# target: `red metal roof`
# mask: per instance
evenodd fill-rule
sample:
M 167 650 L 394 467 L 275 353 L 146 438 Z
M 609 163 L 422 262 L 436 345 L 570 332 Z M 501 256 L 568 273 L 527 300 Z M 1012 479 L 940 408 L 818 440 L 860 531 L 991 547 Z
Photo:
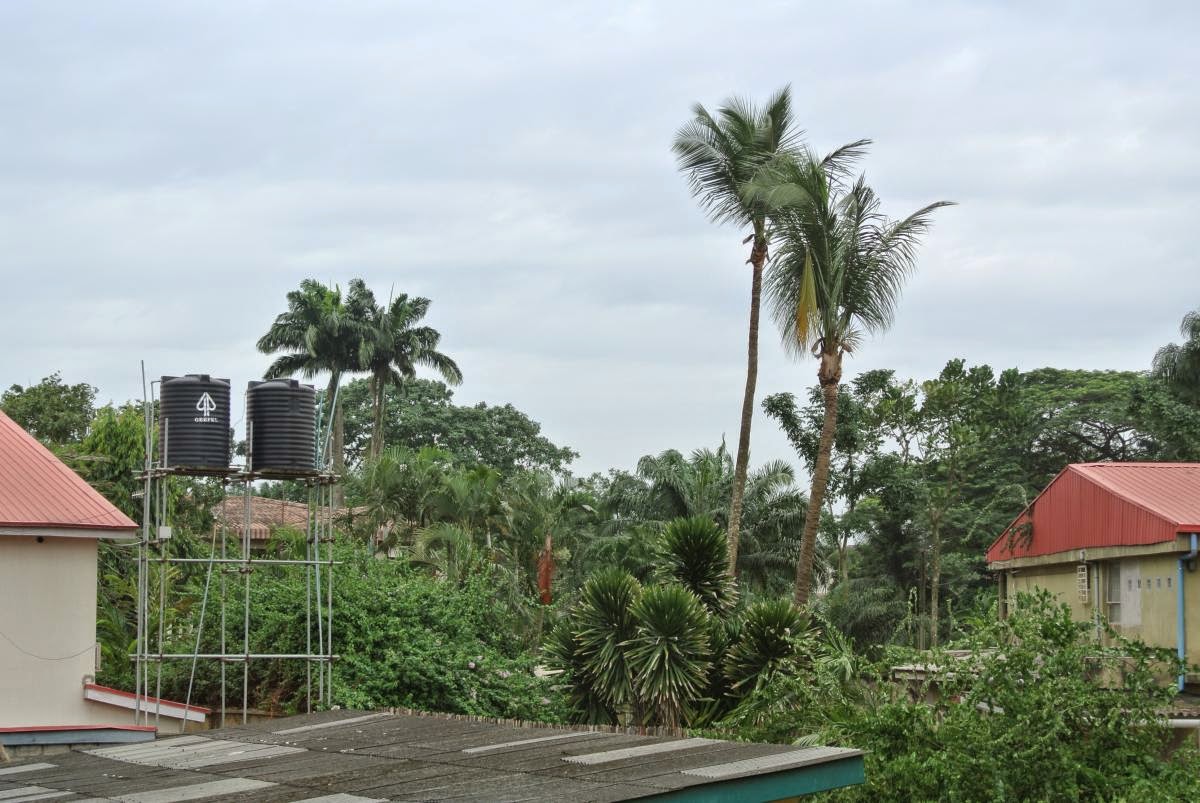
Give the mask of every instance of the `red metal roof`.
M 114 530 L 136 530 L 137 525 L 5 414 L 0 411 L 0 527 Z
M 1200 532 L 1200 463 L 1093 463 L 1068 465 L 989 548 L 986 559 L 990 562 L 1051 554 L 1090 547 L 1137 546 L 1173 541 L 1181 533 Z

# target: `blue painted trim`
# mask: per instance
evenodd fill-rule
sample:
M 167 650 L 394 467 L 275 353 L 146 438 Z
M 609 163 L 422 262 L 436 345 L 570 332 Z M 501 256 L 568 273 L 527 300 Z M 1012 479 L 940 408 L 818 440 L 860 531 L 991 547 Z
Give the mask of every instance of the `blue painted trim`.
M 763 803 L 811 794 L 863 783 L 865 779 L 864 760 L 860 754 L 783 771 L 747 776 L 729 780 L 718 780 L 705 784 L 686 787 L 643 799 L 664 803 Z
M 7 746 L 44 745 L 126 744 L 153 741 L 156 737 L 155 731 L 138 730 L 106 729 L 66 730 L 59 731 L 47 730 L 0 733 L 0 744 Z

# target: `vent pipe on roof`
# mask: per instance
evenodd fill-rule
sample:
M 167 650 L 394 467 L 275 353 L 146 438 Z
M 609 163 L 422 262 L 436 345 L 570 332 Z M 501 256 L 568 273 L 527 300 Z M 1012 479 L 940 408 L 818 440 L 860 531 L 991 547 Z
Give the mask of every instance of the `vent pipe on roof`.
M 1177 594 L 1177 653 L 1180 661 L 1186 663 L 1185 580 L 1187 563 L 1195 559 L 1200 552 L 1198 548 L 1198 534 L 1194 532 L 1190 534 L 1190 552 L 1178 559 Z M 1186 675 L 1185 668 L 1178 677 L 1178 689 L 1181 693 L 1185 688 Z

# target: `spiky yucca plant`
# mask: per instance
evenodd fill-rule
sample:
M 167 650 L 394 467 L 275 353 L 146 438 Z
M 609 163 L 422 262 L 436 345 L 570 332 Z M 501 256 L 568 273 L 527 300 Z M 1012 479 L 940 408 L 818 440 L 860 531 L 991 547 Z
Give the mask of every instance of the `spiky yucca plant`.
M 584 586 L 579 603 L 573 613 L 576 625 L 575 634 L 578 656 L 595 693 L 618 717 L 630 715 L 640 719 L 641 709 L 634 687 L 633 672 L 628 662 L 625 644 L 636 636 L 634 606 L 643 594 L 641 584 L 631 575 L 621 570 L 609 569 L 594 574 Z
M 720 616 L 732 608 L 736 600 L 736 588 L 727 570 L 726 535 L 711 519 L 701 516 L 674 519 L 665 529 L 661 539 L 658 559 L 659 575 L 662 580 L 677 582 L 695 594 L 708 610 Z
M 636 623 L 636 636 L 628 642 L 628 663 L 633 672 L 634 688 L 647 710 L 653 712 L 660 723 L 669 727 L 678 727 L 688 712 L 691 702 L 701 696 L 709 668 L 709 618 L 704 606 L 696 595 L 680 585 L 670 584 L 646 589 L 631 610 Z
M 565 671 L 570 703 L 578 712 L 584 722 L 595 724 L 609 724 L 615 719 L 614 714 L 596 690 L 596 686 L 576 637 L 578 624 L 574 616 L 568 615 L 562 619 L 549 631 L 543 650 L 548 663 Z
M 734 694 L 745 694 L 766 682 L 789 661 L 806 651 L 803 647 L 811 644 L 812 639 L 807 620 L 801 611 L 787 599 L 773 599 L 756 602 L 742 614 L 735 641 L 725 655 L 724 668 Z

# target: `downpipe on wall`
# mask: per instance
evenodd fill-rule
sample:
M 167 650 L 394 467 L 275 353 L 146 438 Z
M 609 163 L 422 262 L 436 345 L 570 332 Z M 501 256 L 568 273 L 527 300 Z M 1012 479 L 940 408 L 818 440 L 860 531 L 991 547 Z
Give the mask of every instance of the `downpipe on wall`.
M 1177 655 L 1181 661 L 1186 662 L 1186 650 L 1185 589 L 1185 576 L 1187 569 L 1187 563 L 1197 558 L 1198 552 L 1198 534 L 1194 532 L 1190 534 L 1190 552 L 1178 559 L 1177 596 Z M 1178 689 L 1181 693 L 1185 688 L 1186 670 L 1178 676 Z

